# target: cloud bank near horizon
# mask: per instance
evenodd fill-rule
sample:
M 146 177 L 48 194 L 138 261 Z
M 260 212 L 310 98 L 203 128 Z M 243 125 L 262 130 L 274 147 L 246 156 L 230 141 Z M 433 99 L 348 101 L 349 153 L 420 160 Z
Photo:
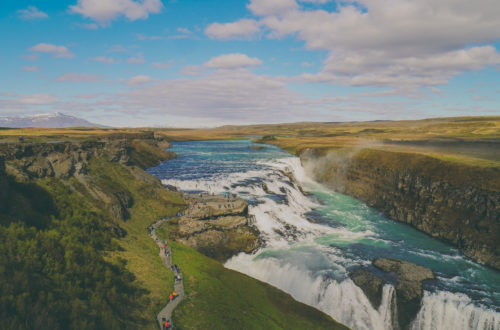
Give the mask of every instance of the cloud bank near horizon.
M 104 125 L 114 122 L 144 124 L 173 121 L 194 125 L 316 120 L 404 119 L 454 115 L 500 114 L 499 90 L 493 82 L 500 80 L 500 19 L 500 7 L 495 0 L 479 0 L 473 3 L 465 0 L 359 0 L 355 1 L 313 0 L 243 0 L 220 5 L 232 4 L 237 10 L 212 15 L 208 7 L 192 8 L 184 4 L 153 0 L 66 0 L 67 4 L 38 8 L 23 0 L 14 11 L 18 18 L 16 29 L 21 30 L 32 24 L 42 26 L 17 50 L 18 72 L 10 70 L 0 87 L 0 114 L 33 113 L 50 110 L 68 112 L 92 120 L 104 118 Z M 73 21 L 71 28 L 78 30 L 79 40 L 73 40 L 71 31 L 58 38 L 50 37 L 42 27 L 61 23 L 61 19 Z M 27 84 L 8 84 L 9 75 L 16 78 L 20 71 Z M 183 17 L 182 26 L 175 22 L 177 17 Z

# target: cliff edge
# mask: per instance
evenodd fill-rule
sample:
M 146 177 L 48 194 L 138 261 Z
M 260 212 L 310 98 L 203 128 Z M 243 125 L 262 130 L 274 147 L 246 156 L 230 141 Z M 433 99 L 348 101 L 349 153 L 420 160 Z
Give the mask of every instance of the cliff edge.
M 434 237 L 454 245 L 466 255 L 480 263 L 500 270 L 500 245 L 496 242 L 500 236 L 500 168 L 476 167 L 447 161 L 419 154 L 369 149 L 363 149 L 357 152 L 331 151 L 327 153 L 312 149 L 307 149 L 301 155 L 302 162 L 315 179 L 338 191 L 362 200 L 372 207 L 384 213 L 387 217 L 410 225 Z

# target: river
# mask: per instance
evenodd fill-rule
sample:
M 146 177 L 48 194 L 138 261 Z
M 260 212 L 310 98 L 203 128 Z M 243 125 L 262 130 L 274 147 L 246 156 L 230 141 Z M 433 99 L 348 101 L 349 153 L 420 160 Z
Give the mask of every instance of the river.
M 302 167 L 299 159 L 274 146 L 265 146 L 261 149 L 251 149 L 250 146 L 261 146 L 246 140 L 231 141 L 201 141 L 171 143 L 179 157 L 148 170 L 166 184 L 175 186 L 185 191 L 200 191 L 218 193 L 228 192 L 235 193 L 249 202 L 249 211 L 266 244 L 254 254 L 239 254 L 226 262 L 225 266 L 271 284 L 289 293 L 297 300 L 317 308 L 353 329 L 391 329 L 390 299 L 394 290 L 389 284 L 384 287 L 382 303 L 378 309 L 374 309 L 363 292 L 348 277 L 348 272 L 363 265 L 368 266 L 374 258 L 381 257 L 402 259 L 431 268 L 438 278 L 424 283 L 424 296 L 421 309 L 411 325 L 412 329 L 500 329 L 500 273 L 482 266 L 465 257 L 455 248 L 430 237 L 408 226 L 388 219 L 359 200 L 335 192 L 311 180 Z M 299 185 L 291 180 L 288 173 L 293 173 Z

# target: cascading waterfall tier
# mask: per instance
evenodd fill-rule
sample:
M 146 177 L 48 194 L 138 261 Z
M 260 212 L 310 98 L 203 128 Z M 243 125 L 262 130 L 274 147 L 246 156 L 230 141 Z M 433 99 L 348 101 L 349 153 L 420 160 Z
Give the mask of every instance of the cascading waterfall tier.
M 353 329 L 393 329 L 393 314 L 394 286 L 384 285 L 380 306 L 374 308 L 362 290 L 353 283 L 347 274 L 360 266 L 368 267 L 373 259 L 380 257 L 398 258 L 430 267 L 439 279 L 425 284 L 422 306 L 411 327 L 415 329 L 500 329 L 500 277 L 498 273 L 474 263 L 463 256 L 455 249 L 402 224 L 389 220 L 359 201 L 332 191 L 310 180 L 297 158 L 291 156 L 272 146 L 267 146 L 261 150 L 250 150 L 250 141 L 174 142 L 174 150 L 180 157 L 150 170 L 167 184 L 185 191 L 203 191 L 216 194 L 228 192 L 236 194 L 250 202 L 249 213 L 255 217 L 255 224 L 261 233 L 264 247 L 252 255 L 240 254 L 227 261 L 225 266 L 271 284 L 289 293 L 297 300 L 317 308 Z

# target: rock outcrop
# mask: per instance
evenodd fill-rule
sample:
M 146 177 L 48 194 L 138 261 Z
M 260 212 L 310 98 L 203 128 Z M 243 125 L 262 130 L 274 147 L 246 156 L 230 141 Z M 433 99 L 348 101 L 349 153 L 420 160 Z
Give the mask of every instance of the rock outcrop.
M 4 157 L 7 162 L 7 168 L 10 173 L 21 179 L 37 179 L 51 177 L 66 179 L 75 174 L 85 174 L 91 157 L 107 157 L 110 161 L 124 163 L 128 163 L 129 159 L 129 155 L 132 149 L 128 142 L 123 140 L 103 142 L 71 142 L 49 143 L 25 143 L 7 144 L 0 146 L 0 152 Z
M 407 329 L 420 309 L 421 301 L 423 296 L 422 281 L 432 279 L 434 279 L 434 275 L 430 269 L 425 267 L 401 260 L 380 258 L 373 261 L 373 265 L 385 272 L 395 274 L 397 279 L 396 286 L 396 295 L 398 322 L 402 329 Z
M 189 246 L 210 257 L 223 262 L 240 252 L 250 253 L 259 247 L 259 235 L 247 213 L 248 205 L 244 200 L 233 197 L 214 196 L 204 195 L 184 194 L 185 200 L 190 207 L 185 211 L 183 216 L 178 219 L 171 221 L 174 225 L 169 228 L 170 237 L 175 240 Z
M 366 149 L 351 154 L 338 152 L 319 156 L 313 152 L 304 152 L 301 156 L 304 165 L 314 175 L 315 179 L 338 191 L 362 200 L 372 207 L 382 212 L 389 218 L 406 223 L 434 237 L 457 246 L 464 254 L 481 263 L 500 270 L 500 245 L 496 242 L 500 236 L 500 170 L 496 168 L 475 167 L 441 160 L 423 155 Z
M 87 141 L 80 141 L 45 143 L 8 143 L 0 145 L 0 153 L 2 160 L 0 172 L 0 194 L 8 188 L 6 174 L 11 175 L 21 182 L 29 182 L 39 179 L 57 178 L 71 186 L 77 185 L 83 187 L 84 192 L 91 195 L 95 203 L 105 204 L 112 218 L 119 220 L 126 220 L 130 217 L 129 210 L 135 202 L 127 190 L 116 183 L 101 179 L 98 172 L 88 176 L 92 163 L 97 163 L 101 159 L 126 165 L 131 165 L 131 174 L 142 177 L 140 179 L 147 181 L 156 180 L 159 186 L 159 180 L 136 168 L 143 168 L 157 164 L 162 160 L 172 159 L 176 155 L 163 149 L 159 146 L 168 147 L 167 141 L 147 140 L 144 135 L 139 135 L 140 140 L 133 139 L 133 136 L 109 138 Z
M 385 280 L 377 276 L 368 270 L 366 269 L 357 269 L 350 273 L 349 276 L 357 286 L 361 288 L 375 309 L 378 309 L 381 303 L 382 299 L 383 287 L 386 283 Z
M 352 272 L 350 276 L 354 283 L 362 289 L 372 304 L 374 308 L 378 308 L 381 302 L 383 286 L 388 283 L 392 284 L 395 288 L 395 294 L 392 298 L 391 305 L 392 321 L 394 329 L 408 329 L 420 309 L 423 293 L 422 282 L 426 280 L 435 279 L 434 274 L 429 268 L 401 260 L 393 259 L 380 258 L 373 260 L 373 266 L 387 274 L 384 278 L 367 269 L 359 269 Z

